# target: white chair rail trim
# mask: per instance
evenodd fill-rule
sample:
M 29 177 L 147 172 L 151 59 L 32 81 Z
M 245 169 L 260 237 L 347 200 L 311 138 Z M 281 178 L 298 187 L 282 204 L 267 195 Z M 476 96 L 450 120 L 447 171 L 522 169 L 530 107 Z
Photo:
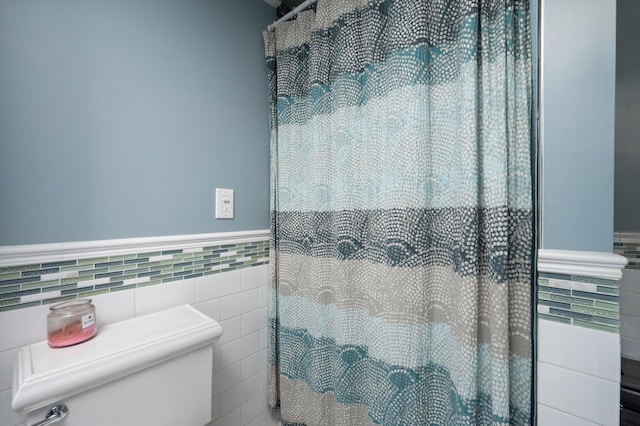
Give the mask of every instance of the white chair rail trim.
M 621 279 L 623 269 L 627 263 L 627 259 L 617 254 L 605 252 L 596 252 L 565 250 L 541 249 L 538 252 L 538 271 L 542 272 L 563 274 L 615 280 Z
M 213 245 L 269 240 L 269 230 L 255 230 L 251 231 L 228 232 L 169 236 L 87 241 L 6 246 L 0 246 L 0 267 L 53 262 L 67 260 L 109 256 L 154 251 L 195 248 Z

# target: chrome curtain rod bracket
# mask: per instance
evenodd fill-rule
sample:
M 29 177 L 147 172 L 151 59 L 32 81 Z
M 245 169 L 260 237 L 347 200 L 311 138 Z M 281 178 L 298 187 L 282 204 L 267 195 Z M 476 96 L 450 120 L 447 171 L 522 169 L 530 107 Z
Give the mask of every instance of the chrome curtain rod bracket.
M 279 19 L 275 21 L 266 28 L 270 31 L 275 31 L 276 26 L 283 22 L 293 18 L 300 12 L 304 10 L 313 4 L 317 3 L 318 0 L 306 0 L 298 6 L 289 12 Z

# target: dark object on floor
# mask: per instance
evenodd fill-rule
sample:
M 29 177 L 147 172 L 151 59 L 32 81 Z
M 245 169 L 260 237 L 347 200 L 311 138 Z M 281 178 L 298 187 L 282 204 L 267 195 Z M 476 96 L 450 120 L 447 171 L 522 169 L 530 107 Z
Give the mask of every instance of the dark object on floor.
M 640 425 L 640 415 L 636 412 L 622 408 L 621 407 L 620 414 L 620 426 L 636 426 Z
M 621 358 L 622 378 L 622 387 L 634 390 L 640 392 L 640 361 L 638 361 L 626 358 Z
M 640 362 L 622 357 L 621 364 L 622 369 L 621 380 L 621 389 L 620 400 L 621 404 L 620 421 L 620 426 L 640 426 Z

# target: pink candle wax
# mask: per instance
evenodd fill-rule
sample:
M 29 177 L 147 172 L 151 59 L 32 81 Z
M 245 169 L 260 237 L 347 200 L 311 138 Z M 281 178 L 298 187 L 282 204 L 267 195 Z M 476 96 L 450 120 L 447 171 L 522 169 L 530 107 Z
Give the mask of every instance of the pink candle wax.
M 83 329 L 82 322 L 78 322 L 49 333 L 48 338 L 49 345 L 53 347 L 64 347 L 74 345 L 88 340 L 96 334 L 96 323 Z

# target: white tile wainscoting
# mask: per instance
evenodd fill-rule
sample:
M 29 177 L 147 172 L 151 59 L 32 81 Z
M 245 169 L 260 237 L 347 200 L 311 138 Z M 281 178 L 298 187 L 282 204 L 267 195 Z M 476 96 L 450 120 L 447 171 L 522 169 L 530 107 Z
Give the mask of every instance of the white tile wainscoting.
M 610 327 L 605 331 L 595 329 L 599 324 L 580 316 L 584 321 L 564 323 L 538 318 L 537 395 L 537 425 L 542 426 L 555 426 L 559 425 L 578 426 L 597 425 L 614 426 L 619 424 L 620 371 L 620 336 L 616 327 Z M 624 258 L 616 254 L 555 250 L 539 250 L 538 272 L 549 275 L 581 277 L 583 281 L 590 277 L 596 283 L 603 279 L 610 283 L 620 280 L 622 269 L 626 263 Z M 563 287 L 571 286 L 571 282 L 563 281 Z
M 225 272 L 168 282 L 121 291 L 91 296 L 96 307 L 99 326 L 135 317 L 182 304 L 189 304 L 219 322 L 223 329 L 223 335 L 214 347 L 212 420 L 211 426 L 243 425 L 260 426 L 272 426 L 280 423 L 268 413 L 266 396 L 268 359 L 267 311 L 268 265 L 263 264 L 258 266 L 249 266 Z M 25 420 L 11 409 L 11 394 L 13 359 L 19 347 L 46 339 L 46 326 L 45 319 L 49 309 L 48 304 L 0 312 L 0 426 L 16 426 Z M 237 235 L 226 238 L 224 234 L 215 234 L 215 245 L 237 241 Z M 260 231 L 252 236 L 262 241 L 268 238 L 268 231 Z M 169 248 L 173 248 L 182 241 L 180 237 L 171 237 L 172 241 Z M 203 247 L 213 243 L 205 238 L 201 238 Z M 28 255 L 29 262 L 37 263 L 37 256 Z M 157 241 L 157 249 L 167 249 Z M 110 255 L 106 246 L 102 255 Z M 47 262 L 53 258 L 48 254 Z
M 625 269 L 621 282 L 620 301 L 620 327 L 622 356 L 628 358 L 640 361 L 640 270 L 634 269 Z
M 268 265 L 249 265 L 238 269 L 174 281 L 92 296 L 97 309 L 99 324 L 111 323 L 185 303 L 190 304 L 221 323 L 224 334 L 214 347 L 213 401 L 212 426 L 236 425 L 269 426 L 279 424 L 267 411 L 266 396 L 268 355 L 267 312 Z M 540 319 L 538 323 L 538 426 L 568 425 L 617 425 L 619 420 L 620 334 Z M 0 312 L 0 426 L 15 426 L 24 420 L 10 409 L 13 359 L 19 347 L 45 339 L 45 319 L 49 305 L 38 305 Z M 620 256 L 604 253 L 590 253 L 540 250 L 538 271 L 554 274 L 576 275 L 611 280 L 620 279 L 622 265 Z M 38 258 L 24 251 L 29 263 L 37 263 Z M 217 236 L 216 245 L 225 242 L 224 236 Z M 46 262 L 55 261 L 56 257 L 47 253 Z M 166 249 L 156 240 L 154 250 Z M 266 239 L 268 234 L 265 230 L 259 238 Z M 100 256 L 110 255 L 106 247 Z M 167 248 L 176 248 L 174 240 Z M 12 264 L 5 260 L 4 266 Z
M 640 361 L 640 233 L 636 232 L 616 232 L 614 235 L 614 248 L 615 252 L 627 258 L 629 262 L 624 271 L 620 286 L 620 319 L 621 349 L 623 357 L 635 360 Z
M 616 334 L 553 322 L 541 319 L 538 324 L 538 426 L 550 426 L 570 424 L 583 425 L 597 424 L 602 425 L 619 425 L 619 395 L 620 371 L 619 338 Z

